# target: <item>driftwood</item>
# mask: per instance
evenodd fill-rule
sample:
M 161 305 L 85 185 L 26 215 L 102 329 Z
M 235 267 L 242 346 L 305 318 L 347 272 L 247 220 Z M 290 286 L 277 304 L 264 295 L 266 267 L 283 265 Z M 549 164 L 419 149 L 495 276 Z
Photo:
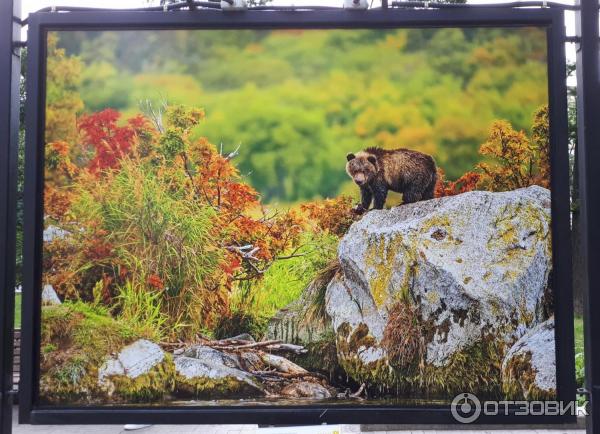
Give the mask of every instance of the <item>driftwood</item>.
M 273 376 L 284 379 L 307 379 L 311 380 L 314 379 L 318 379 L 327 381 L 327 377 L 322 374 L 316 372 L 296 373 L 294 374 L 275 371 L 253 371 L 253 375 L 268 377 Z
M 366 391 L 366 384 L 362 383 L 357 392 L 353 393 L 352 394 L 350 389 L 346 389 L 343 393 L 338 393 L 337 398 L 340 399 L 363 399 L 362 395 L 367 392 Z
M 306 374 L 309 372 L 307 370 L 285 358 L 275 355 L 267 353 L 262 352 L 259 355 L 264 363 L 269 366 L 280 372 L 287 374 Z
M 366 384 L 364 383 L 363 382 L 357 392 L 350 394 L 349 398 L 361 398 L 361 394 L 362 395 L 366 388 Z
M 233 351 L 244 349 L 259 348 L 265 348 L 277 344 L 281 344 L 281 341 L 277 340 L 272 340 L 268 341 L 255 342 L 247 341 L 243 344 L 239 341 L 234 341 L 235 343 L 224 341 L 209 342 L 205 345 L 218 349 Z
M 210 340 L 198 335 L 193 344 L 184 345 L 180 342 L 171 343 L 161 342 L 162 347 L 170 348 L 175 357 L 196 346 L 205 346 L 234 357 L 237 361 L 238 368 L 254 376 L 262 382 L 265 394 L 270 397 L 285 396 L 290 396 L 290 392 L 297 393 L 299 397 L 314 397 L 319 399 L 336 396 L 335 392 L 326 376 L 317 372 L 311 372 L 282 356 L 277 354 L 284 353 L 303 354 L 308 351 L 302 346 L 286 343 L 279 340 L 268 340 L 256 342 L 248 335 L 241 335 L 231 338 L 216 340 Z M 337 395 L 338 398 L 347 399 L 361 399 L 366 387 L 364 383 L 354 394 L 349 390 Z
M 224 339 L 226 340 L 214 341 L 207 341 L 204 345 L 217 349 L 229 351 L 234 351 L 246 349 L 259 348 L 272 352 L 288 352 L 296 354 L 303 354 L 308 351 L 303 346 L 285 343 L 279 340 L 273 340 L 257 342 L 234 339 Z

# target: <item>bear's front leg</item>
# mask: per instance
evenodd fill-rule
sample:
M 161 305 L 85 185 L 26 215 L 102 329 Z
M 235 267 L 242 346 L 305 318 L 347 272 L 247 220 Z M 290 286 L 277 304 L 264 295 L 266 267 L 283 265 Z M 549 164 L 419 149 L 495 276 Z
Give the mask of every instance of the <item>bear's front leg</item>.
M 387 196 L 388 190 L 385 186 L 380 185 L 373 188 L 374 204 L 374 209 L 383 209 L 384 207 Z
M 373 195 L 370 189 L 366 186 L 360 186 L 361 198 L 361 202 L 354 209 L 355 212 L 361 214 L 369 210 Z

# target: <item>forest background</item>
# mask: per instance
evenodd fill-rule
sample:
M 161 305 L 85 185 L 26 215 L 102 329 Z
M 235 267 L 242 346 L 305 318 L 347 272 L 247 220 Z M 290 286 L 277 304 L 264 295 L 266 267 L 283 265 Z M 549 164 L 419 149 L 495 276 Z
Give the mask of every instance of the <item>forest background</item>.
M 198 137 L 203 136 L 227 153 L 240 148 L 235 164 L 266 202 L 290 203 L 356 192 L 343 170 L 346 153 L 368 146 L 405 147 L 432 154 L 449 179 L 456 179 L 483 159 L 478 147 L 487 139 L 493 120 L 506 120 L 517 130 L 530 131 L 533 113 L 547 101 L 545 37 L 541 29 L 431 29 L 391 30 L 277 31 L 63 32 L 58 36 L 57 48 L 65 48 L 65 56 L 77 56 L 72 67 L 81 71 L 68 89 L 80 97 L 78 112 L 96 112 L 109 107 L 123 113 L 123 119 L 141 112 L 150 101 L 155 108 L 164 102 L 203 108 L 207 117 L 193 132 Z M 49 88 L 48 103 L 65 97 Z

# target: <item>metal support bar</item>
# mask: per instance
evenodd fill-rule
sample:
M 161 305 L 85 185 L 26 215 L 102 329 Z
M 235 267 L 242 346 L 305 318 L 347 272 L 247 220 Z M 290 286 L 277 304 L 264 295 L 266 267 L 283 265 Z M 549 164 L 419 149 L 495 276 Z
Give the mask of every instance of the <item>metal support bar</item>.
M 600 343 L 596 340 L 600 339 L 600 317 L 598 313 L 600 306 L 600 274 L 596 271 L 600 260 L 600 179 L 598 175 L 600 168 L 600 124 L 597 117 L 600 112 L 599 29 L 599 9 L 598 0 L 580 0 L 581 11 L 576 14 L 577 34 L 580 38 L 580 48 L 577 54 L 577 95 L 578 131 L 577 155 L 579 175 L 579 195 L 581 243 L 580 256 L 583 263 L 584 315 L 586 389 L 590 391 L 590 415 L 587 419 L 586 429 L 588 434 L 600 434 Z
M 556 8 L 566 10 L 579 10 L 579 5 L 567 4 L 545 0 L 526 0 L 501 3 L 484 3 L 476 4 L 446 3 L 434 1 L 396 1 L 382 0 L 381 9 L 397 8 L 410 9 L 420 8 L 443 9 L 465 9 L 508 8 L 530 8 L 534 7 L 545 8 Z M 162 6 L 153 6 L 137 8 L 112 9 L 74 6 L 63 6 L 45 7 L 36 12 L 93 12 L 113 10 L 118 11 L 168 11 L 184 9 L 221 9 L 219 1 L 213 0 L 204 1 L 192 0 L 186 0 L 175 3 L 166 3 Z M 263 5 L 261 6 L 251 6 L 246 9 L 251 10 L 330 10 L 341 9 L 343 7 L 314 5 L 289 5 L 285 6 L 275 5 Z M 234 4 L 233 0 L 224 0 L 229 4 Z M 23 20 L 23 24 L 27 24 L 27 20 Z
M 12 388 L 14 307 L 16 223 L 17 163 L 18 146 L 20 57 L 14 53 L 14 41 L 19 40 L 21 27 L 20 20 L 14 18 L 20 16 L 20 0 L 0 0 L 0 432 L 4 434 L 12 432 Z
M 552 1 L 542 0 L 527 0 L 497 3 L 480 3 L 476 4 L 464 3 L 449 3 L 434 1 L 410 1 L 393 1 L 391 6 L 399 8 L 425 8 L 448 9 L 481 8 L 529 8 L 533 7 L 550 8 L 555 8 L 567 10 L 579 10 L 579 5 L 567 4 Z

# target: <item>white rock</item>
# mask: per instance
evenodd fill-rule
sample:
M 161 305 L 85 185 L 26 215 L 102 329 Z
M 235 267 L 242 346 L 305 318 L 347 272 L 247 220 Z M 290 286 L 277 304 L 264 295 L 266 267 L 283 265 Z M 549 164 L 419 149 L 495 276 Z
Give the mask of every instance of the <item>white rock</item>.
M 508 391 L 513 386 L 520 388 L 525 399 L 539 399 L 543 397 L 552 397 L 556 389 L 556 367 L 554 318 L 553 317 L 529 331 L 514 344 L 507 353 L 502 364 L 502 374 L 503 388 Z
M 105 362 L 100 368 L 98 372 L 98 383 L 104 386 L 110 386 L 110 376 L 124 375 L 131 379 L 134 379 L 151 371 L 152 368 L 161 363 L 165 359 L 165 355 L 161 348 L 156 344 L 150 341 L 144 339 L 140 339 L 125 347 L 114 357 L 108 357 Z
M 61 301 L 54 289 L 52 285 L 46 284 L 43 288 L 41 296 L 42 305 L 60 305 Z
M 69 232 L 65 230 L 55 226 L 48 226 L 43 232 L 43 241 L 45 242 L 49 242 L 54 240 L 55 239 L 62 239 L 66 237 L 70 234 Z
M 362 363 L 366 371 L 375 362 L 387 362 L 387 352 L 380 346 L 387 323 L 389 309 L 401 299 L 417 305 L 421 323 L 427 323 L 433 332 L 425 347 L 424 361 L 431 366 L 444 366 L 452 355 L 477 343 L 485 336 L 510 344 L 544 319 L 543 304 L 551 267 L 550 208 L 550 191 L 534 185 L 525 189 L 499 193 L 479 191 L 400 206 L 392 209 L 371 211 L 351 227 L 340 243 L 338 253 L 342 271 L 329 284 L 326 296 L 326 309 L 340 340 L 340 325 L 350 331 L 344 338 L 347 342 L 360 325 L 374 341 L 370 348 L 348 349 L 348 345 L 338 345 L 338 357 L 342 360 Z
M 207 346 L 197 345 L 187 349 L 183 352 L 182 356 L 192 358 L 198 359 L 207 364 L 219 366 L 222 365 L 232 368 L 241 369 L 240 364 L 236 357 Z
M 232 398 L 239 398 L 238 393 L 240 389 L 244 390 L 246 394 L 263 395 L 262 389 L 255 377 L 248 373 L 239 369 L 233 368 L 221 363 L 215 359 L 200 359 L 192 357 L 180 356 L 175 359 L 175 368 L 178 375 L 186 380 L 192 380 L 182 382 L 179 376 L 176 381 L 176 389 L 179 393 L 190 394 L 190 387 L 183 383 L 195 384 L 194 383 L 207 384 L 204 393 L 211 394 L 211 387 L 215 388 L 214 393 L 218 393 L 221 397 L 230 393 Z M 226 383 L 231 390 L 223 390 L 220 386 L 221 381 L 228 381 Z

